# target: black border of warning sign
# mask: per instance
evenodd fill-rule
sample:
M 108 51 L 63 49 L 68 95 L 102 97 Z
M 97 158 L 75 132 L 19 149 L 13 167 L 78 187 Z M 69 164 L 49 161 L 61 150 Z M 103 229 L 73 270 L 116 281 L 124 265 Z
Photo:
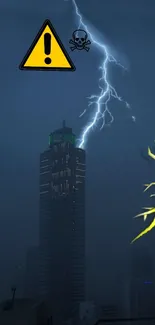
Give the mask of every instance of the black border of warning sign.
M 24 57 L 24 58 L 19 66 L 20 71 L 21 70 L 25 70 L 48 71 L 75 71 L 76 69 L 70 57 L 61 41 L 54 28 L 49 19 L 46 19 L 43 24 L 33 42 L 29 49 Z M 69 68 L 65 68 L 59 67 L 61 68 L 49 67 L 24 67 L 25 63 L 35 47 L 40 37 L 44 30 L 47 26 L 51 29 L 51 31 L 56 39 L 62 51 L 71 67 Z

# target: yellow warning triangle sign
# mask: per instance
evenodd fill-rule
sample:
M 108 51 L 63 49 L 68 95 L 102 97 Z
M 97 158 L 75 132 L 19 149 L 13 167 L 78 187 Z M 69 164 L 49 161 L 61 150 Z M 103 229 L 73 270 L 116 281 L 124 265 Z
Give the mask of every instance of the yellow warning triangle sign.
M 62 43 L 54 28 L 49 20 L 45 20 L 42 26 L 32 44 L 24 58 L 19 67 L 22 70 L 50 70 L 55 71 L 53 70 L 64 71 L 75 71 L 75 67 L 72 61 Z

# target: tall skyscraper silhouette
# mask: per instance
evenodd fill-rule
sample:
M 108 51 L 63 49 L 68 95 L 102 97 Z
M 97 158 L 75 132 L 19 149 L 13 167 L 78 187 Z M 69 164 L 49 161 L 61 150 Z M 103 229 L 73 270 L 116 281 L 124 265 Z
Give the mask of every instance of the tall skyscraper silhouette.
M 71 311 L 75 308 L 78 303 L 84 300 L 85 292 L 85 173 L 86 169 L 85 160 L 85 150 L 74 147 L 76 139 L 71 128 L 66 127 L 65 122 L 63 122 L 63 127 L 50 134 L 49 139 L 49 148 L 40 155 L 40 293 L 42 297 L 50 302 L 53 312 L 53 320 L 60 322 L 59 317 L 64 319 L 70 316 Z

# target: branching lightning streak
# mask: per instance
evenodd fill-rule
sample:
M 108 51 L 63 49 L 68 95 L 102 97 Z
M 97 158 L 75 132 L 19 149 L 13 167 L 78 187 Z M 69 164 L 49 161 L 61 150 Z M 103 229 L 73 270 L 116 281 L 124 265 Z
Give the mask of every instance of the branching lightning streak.
M 108 64 L 113 63 L 119 66 L 124 69 L 125 69 L 109 52 L 108 47 L 103 43 L 99 42 L 93 34 L 89 31 L 88 26 L 84 23 L 83 18 L 79 10 L 75 0 L 72 0 L 75 10 L 76 15 L 79 20 L 79 24 L 78 29 L 83 28 L 87 33 L 92 43 L 98 48 L 102 50 L 104 58 L 102 64 L 99 68 L 101 71 L 101 76 L 99 79 L 99 87 L 100 91 L 99 95 L 92 95 L 89 97 L 90 103 L 89 101 L 88 107 L 95 104 L 95 112 L 91 122 L 89 122 L 84 129 L 80 139 L 78 147 L 80 148 L 84 148 L 86 143 L 87 138 L 92 128 L 97 125 L 98 121 L 102 119 L 102 123 L 101 130 L 106 124 L 106 117 L 110 118 L 108 125 L 113 123 L 114 118 L 108 106 L 108 104 L 113 97 L 120 102 L 124 102 L 127 108 L 130 108 L 130 105 L 119 96 L 115 88 L 111 84 L 108 79 Z M 81 117 L 87 112 L 86 108 L 83 113 L 79 116 Z M 132 116 L 134 122 L 136 117 Z
M 134 218 L 143 217 L 144 221 L 146 221 L 146 219 L 150 216 L 155 216 L 155 212 L 155 207 L 144 207 L 146 208 L 142 208 L 145 210 L 146 210 L 146 211 L 135 216 Z M 155 227 L 155 217 L 154 217 L 152 221 L 149 226 L 145 228 L 142 232 L 133 239 L 131 243 L 135 242 L 135 241 L 149 232 Z M 155 185 L 155 182 L 153 182 L 149 184 L 145 184 L 145 188 L 146 187 L 144 191 L 145 192 L 153 186 Z M 153 159 L 155 160 L 155 156 L 151 151 L 149 147 L 148 149 L 148 156 L 149 156 Z M 154 197 L 155 195 L 155 194 L 151 194 L 150 197 Z

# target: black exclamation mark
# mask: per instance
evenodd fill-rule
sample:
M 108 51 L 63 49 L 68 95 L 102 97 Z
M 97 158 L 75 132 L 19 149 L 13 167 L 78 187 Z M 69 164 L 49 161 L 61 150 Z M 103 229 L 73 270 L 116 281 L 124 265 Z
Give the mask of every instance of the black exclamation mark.
M 44 38 L 44 52 L 46 55 L 50 55 L 51 51 L 51 35 L 49 33 L 45 33 Z M 50 59 L 52 58 L 46 57 L 44 61 L 47 65 L 51 63 L 52 60 Z

